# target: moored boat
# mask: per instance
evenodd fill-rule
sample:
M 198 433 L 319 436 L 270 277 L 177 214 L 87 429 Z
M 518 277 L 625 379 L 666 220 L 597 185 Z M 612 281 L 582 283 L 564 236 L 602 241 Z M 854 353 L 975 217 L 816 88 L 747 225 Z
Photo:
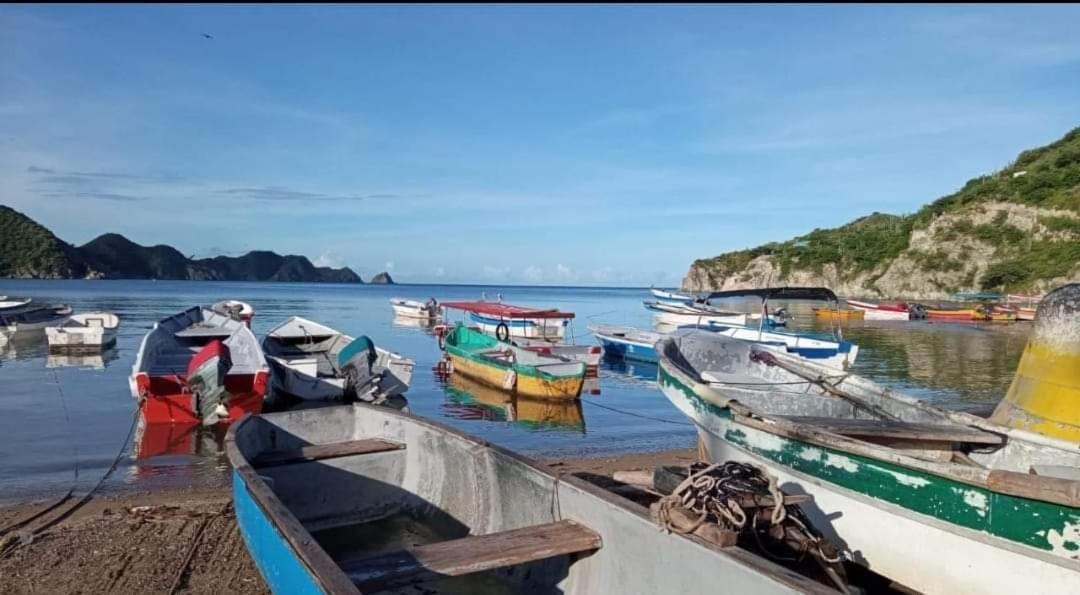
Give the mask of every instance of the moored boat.
M 864 320 L 865 311 L 853 309 L 817 308 L 812 308 L 816 318 L 831 320 Z
M 845 299 L 847 305 L 856 310 L 864 312 L 863 318 L 866 320 L 909 320 L 913 318 L 912 314 L 912 310 L 907 303 L 875 303 L 859 301 L 851 299 Z
M 603 325 L 590 325 L 589 330 L 603 347 L 604 354 L 609 357 L 618 357 L 623 359 L 653 363 L 657 363 L 657 355 L 654 347 L 657 341 L 668 335 L 663 333 L 623 326 Z
M 32 298 L 12 298 L 8 296 L 0 296 L 0 314 L 10 313 L 18 311 L 29 307 L 32 301 Z
M 442 308 L 436 299 L 432 298 L 425 302 L 400 298 L 391 298 L 390 302 L 395 316 L 398 317 L 428 320 L 436 320 L 442 315 Z
M 534 339 L 515 338 L 510 341 L 515 345 L 534 352 L 566 359 L 572 361 L 584 363 L 589 374 L 595 375 L 597 371 L 603 352 L 602 347 L 595 345 L 580 345 L 560 343 L 553 343 L 549 341 Z
M 557 309 L 540 309 L 506 304 L 498 302 L 475 301 L 477 302 L 444 302 L 442 308 L 460 310 L 468 313 L 470 322 L 478 327 L 482 332 L 491 334 L 501 341 L 505 341 L 511 338 L 539 339 L 557 342 L 566 338 L 566 328 L 575 316 L 574 312 L 564 312 Z
M 711 322 L 722 324 L 733 324 L 746 325 L 750 317 L 745 313 L 732 312 L 713 308 L 703 308 L 646 301 L 642 303 L 646 309 L 653 313 L 653 320 L 657 325 L 679 326 L 691 324 L 701 324 Z
M 972 321 L 985 321 L 990 320 L 990 314 L 982 308 L 977 307 L 975 308 L 926 308 L 926 317 L 931 320 Z
M 470 329 L 459 323 L 443 338 L 443 347 L 452 367 L 452 372 L 466 375 L 476 381 L 520 395 L 537 398 L 562 399 L 576 399 L 580 395 L 586 371 L 586 364 L 543 354 L 497 340 L 486 334 Z
M 71 315 L 61 320 L 59 324 L 45 328 L 50 352 L 99 352 L 116 344 L 116 334 L 119 324 L 119 317 L 111 313 L 84 313 Z
M 72 309 L 66 305 L 30 305 L 14 309 L 6 313 L 0 313 L 0 331 L 5 332 L 9 335 L 21 332 L 39 331 L 49 326 L 53 326 L 71 315 Z
M 859 562 L 914 589 L 929 593 L 982 592 L 1021 593 L 1037 580 L 1040 593 L 1072 593 L 1080 581 L 1080 412 L 1073 395 L 1080 394 L 1080 344 L 1074 331 L 1080 327 L 1080 284 L 1052 293 L 1043 305 L 1009 393 L 989 420 L 964 413 L 946 410 L 851 374 L 841 374 L 815 363 L 706 333 L 687 333 L 661 341 L 659 383 L 666 397 L 694 422 L 711 461 L 747 461 L 765 466 L 788 492 L 812 494 L 815 506 L 806 510 L 814 524 L 861 554 Z
M 518 455 L 430 421 L 395 411 L 360 404 L 250 417 L 233 426 L 225 442 L 233 471 L 233 497 L 240 533 L 260 573 L 274 593 L 347 593 L 397 591 L 410 586 L 421 592 L 500 593 L 627 594 L 700 592 L 703 585 L 721 585 L 732 592 L 765 594 L 793 592 L 826 593 L 834 591 L 737 548 L 719 548 L 700 539 L 660 532 L 646 509 L 568 474 L 557 474 Z
M 158 321 L 142 340 L 129 381 L 132 396 L 137 400 L 147 423 L 212 423 L 235 420 L 247 413 L 261 412 L 268 382 L 268 368 L 258 341 L 244 322 L 231 316 L 218 313 L 207 307 L 197 306 Z
M 676 303 L 689 303 L 697 299 L 691 295 L 682 294 L 675 292 L 671 292 L 650 287 L 650 293 L 656 298 L 661 301 Z
M 262 347 L 271 370 L 271 393 L 276 397 L 294 397 L 309 401 L 351 401 L 380 402 L 407 392 L 416 363 L 402 355 L 379 348 L 367 337 L 355 338 L 329 327 L 294 315 L 270 330 L 262 341 Z
M 252 320 L 255 314 L 254 308 L 248 303 L 242 301 L 229 299 L 218 302 L 211 305 L 210 309 L 217 313 L 235 318 L 243 322 L 250 328 Z

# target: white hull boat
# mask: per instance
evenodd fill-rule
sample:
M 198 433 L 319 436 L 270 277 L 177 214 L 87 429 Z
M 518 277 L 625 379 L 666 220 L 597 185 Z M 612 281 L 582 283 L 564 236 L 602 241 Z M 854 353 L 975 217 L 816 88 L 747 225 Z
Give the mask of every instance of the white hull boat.
M 255 314 L 254 308 L 248 303 L 237 300 L 230 299 L 217 302 L 211 305 L 211 310 L 220 314 L 234 318 L 243 322 L 250 328 L 252 320 Z
M 7 296 L 0 296 L 0 315 L 12 313 L 28 308 L 33 298 L 18 299 L 20 298 L 10 298 Z
M 857 345 L 848 341 L 840 340 L 836 341 L 811 337 L 802 334 L 770 331 L 739 326 L 716 324 L 705 324 L 681 328 L 694 328 L 738 340 L 753 343 L 774 351 L 785 353 L 813 361 L 821 365 L 838 370 L 847 370 L 854 364 L 859 349 Z
M 395 317 L 429 320 L 436 320 L 440 318 L 442 310 L 435 298 L 425 302 L 400 298 L 392 298 L 390 301 Z
M 863 320 L 893 320 L 906 321 L 910 319 L 911 313 L 906 309 L 901 309 L 897 306 L 887 306 L 848 299 L 846 303 L 854 309 L 864 312 Z
M 379 402 L 405 393 L 409 387 L 415 363 L 399 354 L 376 347 L 334 329 L 303 318 L 294 316 L 269 331 L 261 345 L 271 368 L 271 390 L 275 397 L 291 396 L 308 401 L 339 401 L 356 399 L 368 402 Z M 354 351 L 361 348 L 375 350 L 372 359 L 359 362 L 359 368 L 349 363 Z
M 59 325 L 45 328 L 50 352 L 89 352 L 100 351 L 109 347 L 115 345 L 119 319 L 114 313 L 85 313 L 72 315 L 64 319 Z

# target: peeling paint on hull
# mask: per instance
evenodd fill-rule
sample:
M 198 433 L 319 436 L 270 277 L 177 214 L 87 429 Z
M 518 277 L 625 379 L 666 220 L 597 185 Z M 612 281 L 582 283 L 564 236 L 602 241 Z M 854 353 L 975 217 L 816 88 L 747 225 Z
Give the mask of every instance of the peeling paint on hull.
M 910 587 L 926 592 L 1019 592 L 1038 584 L 1040 592 L 1075 592 L 1080 584 L 1080 509 L 1011 496 L 898 465 L 799 441 L 735 423 L 729 410 L 697 395 L 693 388 L 662 360 L 658 381 L 667 398 L 695 422 L 713 460 L 740 459 L 762 464 L 779 477 L 785 491 L 812 493 L 817 520 L 828 523 L 827 531 L 847 544 L 870 567 Z

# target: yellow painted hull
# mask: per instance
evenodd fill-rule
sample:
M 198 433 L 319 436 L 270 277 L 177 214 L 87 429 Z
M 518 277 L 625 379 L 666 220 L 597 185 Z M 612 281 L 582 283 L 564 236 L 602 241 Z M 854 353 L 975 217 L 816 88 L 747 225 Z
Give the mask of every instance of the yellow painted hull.
M 549 425 L 572 426 L 582 426 L 584 422 L 581 405 L 578 401 L 569 399 L 555 400 L 550 399 L 536 400 L 522 396 L 515 397 L 508 392 L 480 383 L 460 374 L 452 374 L 448 382 L 451 387 L 469 394 L 476 402 L 502 410 L 510 421 L 526 422 Z
M 518 374 L 513 389 L 509 391 L 516 395 L 540 399 L 578 399 L 584 382 L 584 376 L 560 378 L 546 378 L 522 374 Z M 454 373 L 463 375 L 488 386 L 505 390 L 509 369 L 485 364 L 473 360 L 446 353 L 452 364 Z
M 839 310 L 824 308 L 814 308 L 813 310 L 816 317 L 824 319 L 855 320 L 859 320 L 863 319 L 865 313 L 861 310 Z

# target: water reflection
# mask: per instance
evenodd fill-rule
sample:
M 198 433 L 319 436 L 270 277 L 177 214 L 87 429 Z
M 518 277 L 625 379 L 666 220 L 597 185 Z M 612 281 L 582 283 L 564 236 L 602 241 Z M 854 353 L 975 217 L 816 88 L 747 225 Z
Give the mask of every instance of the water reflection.
M 658 374 L 658 364 L 643 362 L 615 357 L 605 357 L 601 359 L 600 370 L 603 375 L 624 382 L 654 385 Z
M 392 325 L 396 327 L 409 328 L 424 329 L 428 330 L 427 334 L 431 334 L 429 330 L 437 324 L 436 319 L 406 317 L 394 315 L 392 319 Z
M 543 400 L 523 398 L 479 383 L 456 373 L 447 377 L 446 400 L 443 408 L 448 416 L 464 420 L 507 421 L 532 430 L 551 429 L 570 430 L 585 434 L 585 424 L 580 401 L 576 399 L 570 400 Z
M 46 368 L 81 367 L 96 369 L 103 369 L 119 358 L 118 350 L 114 347 L 97 354 L 48 354 L 46 361 Z

